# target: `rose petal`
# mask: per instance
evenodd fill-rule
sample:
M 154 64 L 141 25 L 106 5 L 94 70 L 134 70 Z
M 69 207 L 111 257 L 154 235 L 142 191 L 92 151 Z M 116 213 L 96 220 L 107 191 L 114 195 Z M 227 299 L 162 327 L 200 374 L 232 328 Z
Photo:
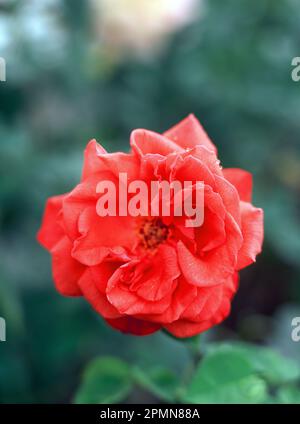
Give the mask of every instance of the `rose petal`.
M 252 196 L 252 191 L 253 181 L 251 173 L 241 169 L 233 168 L 228 168 L 223 170 L 224 177 L 233 185 L 234 185 L 238 192 L 241 200 L 247 202 L 251 202 Z
M 106 322 L 114 328 L 124 333 L 135 334 L 133 335 L 143 336 L 151 334 L 157 331 L 161 328 L 161 325 L 145 321 L 131 317 L 125 317 L 120 318 L 116 319 L 106 319 Z
M 203 253 L 208 252 L 216 248 L 225 243 L 226 239 L 225 225 L 224 220 L 214 213 L 213 214 L 209 208 L 205 208 L 204 213 L 204 221 L 203 225 L 195 229 L 195 237 L 197 244 L 197 248 L 198 252 Z
M 169 306 L 163 314 L 151 315 L 153 316 L 147 315 L 147 319 L 151 321 L 165 324 L 170 323 L 179 319 L 183 312 L 195 299 L 197 295 L 197 288 L 194 286 L 187 283 L 185 279 L 181 276 L 178 280 L 176 288 L 172 295 L 172 299 Z
M 62 294 L 66 296 L 78 296 L 82 295 L 81 291 L 78 285 L 78 282 L 82 275 L 85 270 L 85 267 L 71 257 L 72 242 L 65 235 L 53 248 L 51 252 L 52 254 L 52 259 L 53 277 L 57 290 Z
M 165 244 L 160 245 L 156 254 L 149 262 L 147 267 L 142 271 L 142 279 L 136 284 L 131 284 L 131 290 L 135 290 L 140 297 L 146 300 L 152 301 L 156 301 L 161 299 L 174 291 L 174 281 L 180 276 L 180 271 L 177 260 L 176 250 L 172 247 Z
M 104 289 L 104 292 L 98 288 L 102 287 L 107 285 L 108 280 L 110 276 L 115 270 L 117 265 L 113 263 L 104 263 L 99 266 L 91 268 L 87 268 L 82 275 L 78 283 L 78 284 L 81 289 L 84 296 L 90 303 L 97 312 L 105 318 L 113 319 L 121 317 L 121 315 L 111 304 L 108 300 Z
M 197 145 L 190 150 L 184 153 L 184 155 L 189 156 L 193 156 L 199 160 L 206 165 L 207 168 L 211 171 L 213 175 L 217 175 L 221 177 L 223 176 L 223 172 L 220 164 L 220 160 L 217 158 L 216 153 L 212 150 L 203 145 Z
M 65 235 L 62 227 L 59 222 L 59 214 L 61 210 L 62 206 L 63 199 L 65 198 L 65 195 L 61 195 L 52 197 L 47 200 L 45 210 L 41 227 L 37 235 L 37 239 L 42 246 L 48 250 L 51 250 L 61 239 Z
M 182 315 L 181 319 L 186 319 L 195 322 L 211 320 L 219 309 L 222 303 L 224 298 L 231 299 L 237 290 L 238 286 L 238 275 L 239 274 L 235 273 L 229 277 L 224 284 L 213 287 L 203 288 L 197 288 L 197 295 L 193 302 L 186 309 Z
M 87 208 L 93 206 L 96 208 L 97 195 L 96 191 L 96 187 L 99 180 L 99 176 L 93 176 L 88 179 L 84 182 L 79 184 L 64 198 L 63 205 L 63 214 L 65 225 L 66 231 L 69 237 L 73 240 L 77 238 L 81 235 L 78 228 L 78 222 L 80 214 Z
M 218 309 L 223 299 L 223 285 L 219 285 L 217 286 L 208 287 L 202 288 L 197 288 L 197 295 L 193 302 L 189 306 L 182 315 L 182 319 L 186 319 L 195 322 L 204 321 L 210 319 L 211 317 Z
M 210 187 L 214 187 L 215 183 L 214 175 L 209 169 L 202 161 L 197 158 L 193 156 L 186 156 L 180 160 L 178 160 L 173 168 L 172 173 L 172 179 L 180 181 L 183 183 L 186 181 L 192 181 L 193 183 L 198 182 L 203 182 Z
M 122 256 L 126 253 L 125 249 L 131 250 L 135 243 L 135 219 L 129 216 L 124 217 L 110 216 L 102 217 L 98 216 L 94 207 L 87 207 L 81 214 L 78 223 L 79 232 L 83 235 L 75 241 L 72 252 L 72 256 L 80 262 L 88 266 L 94 266 L 100 263 L 112 249 L 117 249 L 116 254 L 118 250 Z
M 239 251 L 238 256 L 237 269 L 239 270 L 251 264 L 256 261 L 256 256 L 260 253 L 262 249 L 263 237 L 263 210 L 255 207 L 249 203 L 245 202 L 241 202 L 241 223 L 242 233 L 244 241 L 242 246 Z
M 130 143 L 132 148 L 135 153 L 140 157 L 151 154 L 165 156 L 171 153 L 178 152 L 183 152 L 182 148 L 167 138 L 161 135 L 154 132 L 142 129 L 138 129 L 131 132 Z
M 129 181 L 138 177 L 139 167 L 139 162 L 135 156 L 131 154 L 127 154 L 122 152 L 111 153 L 107 153 L 103 147 L 96 142 L 96 140 L 92 140 L 86 147 L 84 161 L 82 177 L 82 181 L 96 174 L 103 172 L 110 172 L 117 177 L 119 173 L 127 173 Z
M 205 287 L 214 286 L 225 283 L 227 278 L 234 273 L 237 255 L 242 243 L 242 237 L 239 228 L 233 219 L 228 215 L 225 222 L 227 238 L 226 243 L 220 247 L 206 254 L 202 257 L 195 257 L 180 240 L 177 244 L 178 260 L 183 274 L 188 282 L 198 287 Z
M 107 291 L 107 296 L 109 300 L 121 314 L 132 315 L 145 315 L 160 314 L 164 312 L 170 304 L 172 293 L 172 291 L 161 299 L 153 301 L 146 300 L 139 296 L 136 291 L 132 290 L 131 287 L 130 275 L 134 275 L 135 271 L 135 267 L 142 261 L 134 261 L 126 264 L 117 269 L 108 282 Z
M 216 189 L 223 201 L 225 207 L 227 211 L 228 211 L 238 224 L 240 224 L 240 201 L 238 193 L 235 187 L 228 181 L 222 177 L 216 176 L 215 180 L 216 182 Z
M 168 138 L 173 141 L 184 149 L 193 147 L 197 145 L 203 145 L 215 152 L 217 151 L 216 147 L 209 138 L 207 134 L 200 123 L 194 115 L 190 114 L 189 116 L 173 127 L 169 130 L 164 133 L 164 136 Z
M 218 311 L 216 312 L 211 320 L 206 320 L 198 322 L 192 322 L 188 320 L 179 319 L 179 320 L 172 323 L 164 326 L 164 328 L 176 337 L 183 338 L 187 337 L 191 337 L 197 334 L 201 333 L 218 324 L 224 320 L 229 314 L 230 310 L 230 302 L 226 297 L 222 303 Z
M 82 176 L 82 180 L 86 179 L 87 178 L 95 173 L 99 172 L 101 166 L 99 163 L 99 159 L 98 161 L 99 156 L 107 153 L 105 149 L 99 144 L 97 142 L 94 138 L 88 144 L 84 152 L 84 162 Z

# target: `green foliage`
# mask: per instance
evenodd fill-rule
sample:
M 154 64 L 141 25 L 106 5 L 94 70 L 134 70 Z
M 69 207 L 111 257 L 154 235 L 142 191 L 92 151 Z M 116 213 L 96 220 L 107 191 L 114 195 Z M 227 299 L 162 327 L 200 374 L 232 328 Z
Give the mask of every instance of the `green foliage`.
M 174 402 L 177 398 L 177 393 L 180 388 L 180 382 L 178 378 L 175 373 L 170 370 L 160 367 L 154 367 L 153 369 L 147 370 L 143 370 L 140 368 L 135 368 L 133 372 L 136 383 L 153 394 L 159 399 L 169 402 Z
M 197 368 L 184 396 L 185 402 L 198 403 L 260 403 L 264 401 L 266 397 L 266 385 L 264 381 L 255 374 L 255 368 L 245 355 L 228 346 L 229 347 L 217 349 L 206 356 Z
M 287 404 L 300 404 L 300 391 L 299 387 L 291 386 L 285 386 L 281 388 L 280 388 L 277 394 L 277 395 L 276 399 L 278 403 Z
M 277 352 L 269 348 L 255 346 L 247 344 L 236 344 L 232 346 L 233 351 L 238 352 L 251 363 L 257 373 L 258 373 L 271 385 L 275 386 L 299 379 L 300 377 L 300 367 L 298 363 L 288 358 L 284 357 Z
M 125 399 L 129 392 L 131 387 L 131 382 L 129 368 L 125 362 L 114 358 L 107 357 L 94 360 L 86 369 L 83 378 L 83 382 L 75 398 L 75 403 L 83 404 L 100 403 L 117 403 Z
M 83 382 L 76 395 L 75 402 L 80 403 L 97 403 L 118 401 L 125 399 L 134 386 L 138 386 L 149 392 L 158 400 L 171 403 L 219 404 L 288 403 L 300 403 L 300 389 L 296 386 L 300 378 L 300 369 L 298 364 L 292 360 L 286 359 L 271 349 L 247 344 L 210 344 L 203 357 L 197 364 L 190 374 L 188 380 L 184 374 L 181 378 L 168 368 L 154 366 L 150 368 L 144 368 L 128 365 L 114 358 L 101 358 L 94 361 L 88 366 L 84 376 Z M 186 364 L 190 368 L 191 360 Z

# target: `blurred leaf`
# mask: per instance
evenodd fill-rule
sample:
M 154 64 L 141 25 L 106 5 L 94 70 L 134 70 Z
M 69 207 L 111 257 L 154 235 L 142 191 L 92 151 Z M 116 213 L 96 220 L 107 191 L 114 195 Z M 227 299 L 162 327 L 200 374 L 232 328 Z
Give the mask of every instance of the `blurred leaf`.
M 221 347 L 208 354 L 199 365 L 192 380 L 187 389 L 183 399 L 185 402 L 198 403 L 258 403 L 263 402 L 266 398 L 266 385 L 264 381 L 255 375 L 255 369 L 242 352 L 239 352 L 229 346 Z
M 134 377 L 137 383 L 142 387 L 150 392 L 156 396 L 160 399 L 170 402 L 175 401 L 176 396 L 178 388 L 180 383 L 178 379 L 173 372 L 167 369 L 161 368 L 157 368 L 147 371 L 140 368 L 134 368 Z
M 91 404 L 118 403 L 126 398 L 130 391 L 131 387 L 131 379 L 128 365 L 124 362 L 118 359 L 111 357 L 97 359 L 91 362 L 84 373 L 83 381 L 75 397 L 75 403 L 80 404 Z
M 300 389 L 294 386 L 284 386 L 286 387 L 281 387 L 278 392 L 276 397 L 276 401 L 279 403 L 288 404 L 300 404 Z
M 270 348 L 262 347 L 244 343 L 236 343 L 231 346 L 232 352 L 240 353 L 246 359 L 247 359 L 256 372 L 260 374 L 269 383 L 273 385 L 277 385 L 298 379 L 300 376 L 300 366 L 293 360 L 283 356 Z

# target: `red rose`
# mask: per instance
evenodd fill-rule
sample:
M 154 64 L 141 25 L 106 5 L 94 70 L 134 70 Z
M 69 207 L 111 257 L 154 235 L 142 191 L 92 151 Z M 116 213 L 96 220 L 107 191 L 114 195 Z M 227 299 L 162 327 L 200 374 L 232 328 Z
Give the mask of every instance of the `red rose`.
M 48 200 L 38 240 L 52 255 L 53 276 L 57 290 L 66 296 L 84 296 L 101 316 L 112 326 L 124 332 L 140 335 L 150 334 L 162 328 L 178 337 L 188 337 L 204 331 L 224 320 L 229 313 L 231 300 L 238 287 L 238 271 L 254 262 L 256 256 L 261 250 L 263 235 L 263 211 L 251 205 L 252 177 L 248 172 L 238 169 L 222 169 L 218 160 L 216 149 L 195 117 L 190 116 L 176 126 L 162 135 L 146 130 L 134 130 L 131 136 L 132 153 L 108 153 L 93 139 L 86 148 L 81 182 L 68 194 L 53 197 Z M 128 181 L 144 180 L 149 186 L 153 180 L 190 181 L 192 193 L 198 190 L 197 182 L 202 181 L 204 193 L 204 224 L 198 227 L 188 229 L 184 224 L 184 217 L 172 216 L 167 217 L 99 216 L 96 205 L 101 195 L 96 191 L 100 181 L 110 181 L 117 186 L 119 173 L 128 173 Z

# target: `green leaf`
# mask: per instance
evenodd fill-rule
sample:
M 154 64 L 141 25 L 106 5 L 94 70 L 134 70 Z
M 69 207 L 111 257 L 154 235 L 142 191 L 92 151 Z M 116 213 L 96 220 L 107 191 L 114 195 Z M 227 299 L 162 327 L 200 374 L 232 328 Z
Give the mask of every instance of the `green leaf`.
M 279 389 L 277 393 L 276 400 L 278 403 L 289 404 L 300 404 L 300 389 L 294 386 L 284 386 Z
M 184 402 L 199 403 L 259 403 L 264 401 L 266 397 L 266 385 L 264 381 L 255 374 L 255 369 L 247 358 L 240 352 L 229 346 L 222 346 L 207 354 L 207 355 L 200 364 L 196 372 L 183 397 Z
M 164 368 L 158 367 L 151 370 L 146 371 L 139 368 L 134 368 L 134 376 L 136 381 L 139 385 L 153 394 L 157 397 L 161 399 L 166 401 L 171 402 L 175 400 L 177 391 L 179 388 L 180 383 L 178 379 L 173 372 Z
M 294 360 L 284 357 L 276 351 L 269 348 L 256 346 L 244 343 L 233 344 L 232 348 L 237 352 L 240 352 L 252 365 L 259 374 L 271 384 L 278 385 L 293 381 L 300 377 L 300 367 Z
M 91 403 L 95 404 L 112 403 L 117 403 L 126 398 L 132 386 L 129 366 L 124 362 L 116 358 L 108 357 L 104 357 L 95 360 L 90 363 L 84 373 L 83 381 L 75 397 L 74 403 L 81 404 Z

